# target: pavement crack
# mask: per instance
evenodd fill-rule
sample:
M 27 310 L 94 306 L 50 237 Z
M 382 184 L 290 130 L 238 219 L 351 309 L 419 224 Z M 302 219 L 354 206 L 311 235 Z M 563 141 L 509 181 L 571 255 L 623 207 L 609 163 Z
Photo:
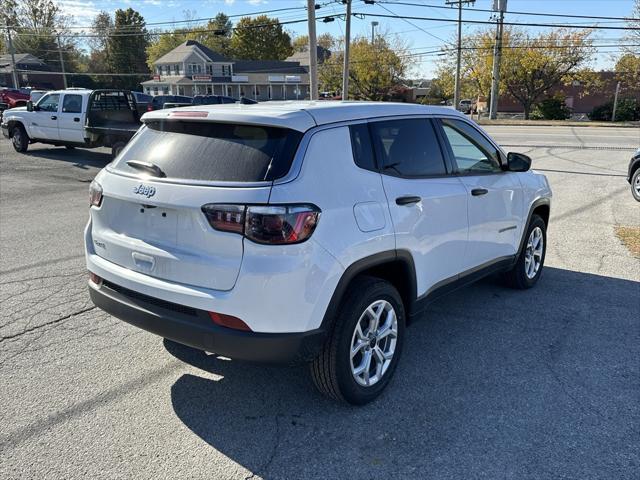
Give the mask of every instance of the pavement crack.
M 275 458 L 280 445 L 281 439 L 281 433 L 279 417 L 283 416 L 279 413 L 277 413 L 274 418 L 275 420 L 275 439 L 272 450 L 264 465 L 259 468 L 254 472 L 243 480 L 250 480 L 256 477 L 256 472 L 262 476 L 264 478 Z
M 97 308 L 96 306 L 91 306 L 50 321 L 36 326 L 25 329 L 18 333 L 1 337 L 0 338 L 0 343 L 6 340 L 13 339 L 42 328 L 52 325 L 57 324 L 68 319 L 86 312 L 93 310 Z

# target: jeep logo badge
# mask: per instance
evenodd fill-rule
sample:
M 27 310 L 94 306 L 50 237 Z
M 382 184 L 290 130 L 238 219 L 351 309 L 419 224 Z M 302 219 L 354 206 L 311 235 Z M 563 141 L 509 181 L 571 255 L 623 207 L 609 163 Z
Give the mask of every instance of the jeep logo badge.
M 149 198 L 155 195 L 156 191 L 155 187 L 142 184 L 139 185 L 133 188 L 133 193 L 136 194 L 143 195 Z

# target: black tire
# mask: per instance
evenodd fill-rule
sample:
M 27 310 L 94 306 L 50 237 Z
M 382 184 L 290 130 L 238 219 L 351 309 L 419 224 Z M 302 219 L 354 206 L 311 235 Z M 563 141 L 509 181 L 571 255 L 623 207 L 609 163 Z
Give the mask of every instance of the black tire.
M 29 138 L 23 126 L 21 125 L 17 125 L 13 127 L 11 136 L 14 149 L 18 152 L 23 153 L 27 151 L 29 143 Z
M 119 141 L 121 142 L 116 142 L 116 143 L 112 145 L 112 157 L 115 158 L 125 146 L 126 144 L 125 142 Z
M 537 215 L 533 215 L 529 223 L 525 236 L 524 245 L 515 265 L 513 268 L 503 275 L 508 286 L 518 289 L 527 289 L 532 287 L 536 284 L 542 273 L 546 252 L 547 241 L 546 232 L 546 225 L 543 219 Z M 543 242 L 539 268 L 535 274 L 531 277 L 527 275 L 526 268 L 526 263 L 529 237 L 536 228 L 540 228 Z
M 632 194 L 636 201 L 640 202 L 640 192 L 639 188 L 640 184 L 640 167 L 635 170 L 635 171 L 632 176 L 631 183 L 631 188 Z
M 320 392 L 333 399 L 356 405 L 363 405 L 370 402 L 379 396 L 391 380 L 401 355 L 405 330 L 405 312 L 401 297 L 395 287 L 387 281 L 374 277 L 362 276 L 354 280 L 344 296 L 330 334 L 319 355 L 311 364 L 311 373 L 314 383 Z M 356 326 L 369 306 L 380 300 L 388 302 L 396 313 L 397 323 L 397 333 L 394 353 L 387 368 L 375 384 L 368 386 L 359 385 L 352 373 L 350 350 Z M 364 347 L 368 350 L 372 347 Z

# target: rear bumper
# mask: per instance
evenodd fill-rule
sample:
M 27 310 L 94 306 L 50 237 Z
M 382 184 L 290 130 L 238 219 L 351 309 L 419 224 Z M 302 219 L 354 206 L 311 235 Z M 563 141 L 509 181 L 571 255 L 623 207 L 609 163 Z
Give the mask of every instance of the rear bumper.
M 312 360 L 318 353 L 325 338 L 325 332 L 319 329 L 306 332 L 288 333 L 262 333 L 239 331 L 214 324 L 206 311 L 175 304 L 123 288 L 106 281 L 99 287 L 90 283 L 90 296 L 95 305 L 110 314 L 126 322 L 150 332 L 179 343 L 234 359 L 263 363 L 290 364 Z
M 2 124 L 1 126 L 0 124 L 0 128 L 2 131 L 2 135 L 6 138 L 10 138 L 8 124 Z

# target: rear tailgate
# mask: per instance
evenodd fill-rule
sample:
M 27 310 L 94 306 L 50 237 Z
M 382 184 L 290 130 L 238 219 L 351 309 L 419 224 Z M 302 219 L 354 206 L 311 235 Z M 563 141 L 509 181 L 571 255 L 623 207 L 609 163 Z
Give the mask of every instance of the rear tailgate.
M 138 133 L 99 179 L 103 190 L 102 204 L 92 208 L 92 235 L 96 254 L 109 261 L 132 270 L 172 282 L 219 290 L 231 290 L 235 284 L 243 257 L 243 235 L 213 229 L 202 211 L 203 206 L 210 203 L 233 204 L 267 204 L 273 179 L 284 175 L 288 172 L 302 133 L 282 128 L 206 122 L 173 121 L 150 123 Z M 155 170 L 140 170 L 140 164 L 153 165 Z
M 155 277 L 183 284 L 219 290 L 230 290 L 234 285 L 239 271 L 243 253 L 243 237 L 237 234 L 217 231 L 210 226 L 201 210 L 202 205 L 209 203 L 267 203 L 271 187 L 245 188 L 225 188 L 202 186 L 189 186 L 149 181 L 142 181 L 117 175 L 106 175 L 102 177 L 103 197 L 102 206 L 92 209 L 92 233 L 96 254 L 120 266 Z M 156 190 L 152 196 L 135 193 L 141 186 Z

